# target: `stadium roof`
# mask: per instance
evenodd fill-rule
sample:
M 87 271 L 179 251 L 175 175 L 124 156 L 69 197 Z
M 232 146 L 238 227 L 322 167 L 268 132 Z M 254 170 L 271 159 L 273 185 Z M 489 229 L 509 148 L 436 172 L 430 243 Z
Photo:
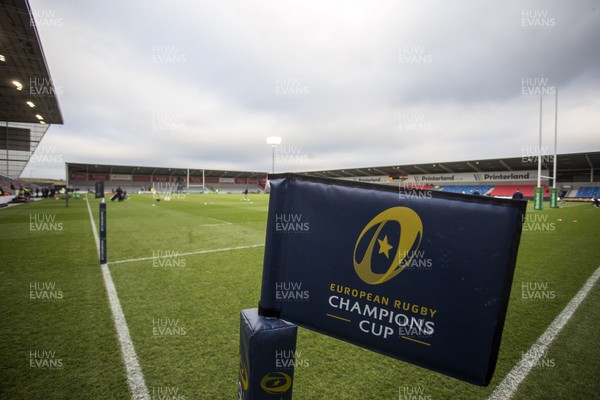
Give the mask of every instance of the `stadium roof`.
M 56 89 L 52 81 L 35 24 L 34 17 L 26 0 L 1 0 L 0 5 L 0 121 L 33 123 L 40 124 L 40 116 L 46 124 L 63 124 L 63 120 L 56 95 Z M 28 100 L 34 103 L 34 108 L 27 104 Z
M 189 170 L 185 168 L 150 167 L 136 166 L 121 166 L 93 164 L 67 163 L 69 172 L 108 174 L 146 175 L 175 176 L 186 176 Z M 190 176 L 202 176 L 203 172 L 205 177 L 238 178 L 259 178 L 268 174 L 265 172 L 231 171 L 205 169 L 189 169 Z
M 305 172 L 308 174 L 317 176 L 337 178 L 382 175 L 409 175 L 432 174 L 492 172 L 499 171 L 516 171 L 537 169 L 537 159 L 532 159 L 530 155 L 520 157 L 478 160 L 398 165 L 387 166 L 315 171 Z M 566 173 L 588 173 L 592 169 L 600 169 L 600 151 L 583 153 L 563 154 L 557 154 L 557 171 L 559 175 Z M 552 163 L 545 162 L 553 159 L 549 156 L 542 156 L 543 169 L 552 169 Z

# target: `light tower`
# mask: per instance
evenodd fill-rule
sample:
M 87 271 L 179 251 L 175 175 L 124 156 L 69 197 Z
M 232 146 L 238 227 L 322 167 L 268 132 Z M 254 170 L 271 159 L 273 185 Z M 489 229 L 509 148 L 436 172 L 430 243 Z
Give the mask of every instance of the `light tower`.
M 278 136 L 271 136 L 266 138 L 266 143 L 271 145 L 272 149 L 272 173 L 276 172 L 275 171 L 275 149 L 277 145 L 281 144 L 282 138 Z

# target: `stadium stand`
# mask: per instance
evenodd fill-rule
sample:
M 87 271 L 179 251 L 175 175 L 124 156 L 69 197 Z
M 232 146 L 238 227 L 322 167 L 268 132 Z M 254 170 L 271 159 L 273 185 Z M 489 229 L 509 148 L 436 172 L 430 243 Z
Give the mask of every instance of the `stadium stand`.
M 151 193 L 152 189 L 159 193 L 176 193 L 180 192 L 193 194 L 202 193 L 223 193 L 241 194 L 244 190 L 248 189 L 251 193 L 264 192 L 264 189 L 255 183 L 251 184 L 237 184 L 217 183 L 211 184 L 207 183 L 204 189 L 198 186 L 192 186 L 187 189 L 185 185 L 179 186 L 162 182 L 154 182 L 143 185 L 132 183 L 126 183 L 111 180 L 105 181 L 105 191 L 112 194 L 119 187 L 129 193 Z M 78 192 L 93 192 L 95 188 L 95 184 L 84 183 L 76 181 L 71 181 L 70 188 Z
M 37 30 L 28 2 L 21 0 L 3 1 L 0 14 L 0 36 L 2 44 L 2 58 L 0 72 L 0 131 L 0 174 L 10 177 L 19 177 L 51 125 L 63 123 L 55 87 L 48 68 Z
M 497 197 L 510 197 L 519 189 L 525 198 L 534 198 L 534 193 L 535 185 L 503 185 L 501 186 L 496 186 L 489 194 L 490 196 Z M 543 189 L 544 197 L 549 197 L 550 193 L 549 187 L 545 185 L 542 185 Z
M 30 201 L 36 194 L 37 185 L 18 179 L 14 179 L 0 174 L 0 189 L 2 190 L 2 194 L 0 197 L 0 207 L 4 207 L 11 203 L 22 203 Z
M 0 175 L 0 186 L 5 194 L 9 194 L 16 195 L 21 188 L 28 188 L 34 190 L 37 188 L 37 185 L 17 179 L 13 179 L 4 175 Z M 14 186 L 14 190 L 12 189 Z
M 454 186 L 444 186 L 439 189 L 446 192 L 470 194 L 477 192 L 481 195 L 486 195 L 495 186 L 491 185 L 461 185 L 457 186 L 453 185 Z
M 10 202 L 14 199 L 15 195 L 13 189 L 12 191 L 10 186 L 12 181 L 6 177 L 0 174 L 0 189 L 1 193 L 0 198 L 0 207 L 4 207 Z
M 574 197 L 583 198 L 589 198 L 596 197 L 596 198 L 600 197 L 600 187 L 590 187 L 586 186 L 584 187 L 580 187 L 577 191 Z
M 390 185 L 406 189 L 437 190 L 469 194 L 479 191 L 480 195 L 511 197 L 518 187 L 527 199 L 533 198 L 536 179 L 535 165 L 521 157 L 411 165 L 399 165 L 320 171 L 306 171 L 301 173 L 314 176 Z M 67 163 L 67 183 L 71 189 L 82 192 L 94 191 L 95 182 L 103 181 L 107 194 L 119 187 L 130 193 L 151 193 L 152 188 L 159 193 L 241 193 L 247 189 L 254 193 L 267 191 L 266 182 L 267 172 L 233 171 L 156 167 Z M 597 185 L 600 173 L 596 165 L 600 165 L 600 152 L 586 152 L 588 153 L 558 154 L 558 189 L 563 199 L 575 201 L 595 194 L 584 188 L 579 194 L 579 188 Z M 551 179 L 543 178 L 544 197 L 549 198 Z M 545 164 L 542 173 L 547 175 L 552 166 Z
M 402 187 L 405 189 L 415 189 L 426 190 L 430 190 L 434 189 L 433 185 L 418 185 L 402 184 Z
M 10 185 L 6 180 L 1 177 L 0 178 L 0 189 L 2 190 L 2 194 L 5 196 L 11 195 L 14 194 L 10 187 Z
M 171 193 L 242 193 L 247 189 L 250 193 L 265 192 L 266 172 L 231 171 L 192 169 L 103 165 L 67 163 L 68 177 L 68 184 L 70 188 L 80 192 L 94 191 L 95 182 L 103 181 L 106 192 L 114 191 L 119 187 L 129 193 L 150 193 L 153 188 L 155 192 L 164 194 Z

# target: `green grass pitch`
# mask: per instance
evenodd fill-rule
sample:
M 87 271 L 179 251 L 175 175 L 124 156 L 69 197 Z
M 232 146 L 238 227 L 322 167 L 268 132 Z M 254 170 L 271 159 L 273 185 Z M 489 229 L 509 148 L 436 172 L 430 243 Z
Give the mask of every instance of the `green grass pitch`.
M 266 195 L 250 195 L 250 202 L 240 201 L 241 195 L 189 195 L 158 202 L 146 195 L 135 195 L 121 203 L 108 201 L 108 264 L 152 399 L 237 399 L 239 310 L 257 306 L 260 289 L 268 200 Z M 0 210 L 0 372 L 0 399 L 131 399 L 100 267 L 86 200 L 71 200 L 67 209 L 63 201 L 50 199 Z M 587 280 L 600 264 L 600 211 L 587 204 L 567 204 L 559 209 L 548 209 L 547 202 L 543 211 L 528 210 L 498 363 L 493 381 L 488 388 L 473 386 L 357 347 L 301 328 L 297 348 L 299 357 L 294 386 L 295 400 L 348 399 L 486 399 Z M 600 397 L 600 288 L 597 284 L 550 348 L 519 389 L 515 399 L 592 399 Z M 88 197 L 97 224 L 99 200 Z

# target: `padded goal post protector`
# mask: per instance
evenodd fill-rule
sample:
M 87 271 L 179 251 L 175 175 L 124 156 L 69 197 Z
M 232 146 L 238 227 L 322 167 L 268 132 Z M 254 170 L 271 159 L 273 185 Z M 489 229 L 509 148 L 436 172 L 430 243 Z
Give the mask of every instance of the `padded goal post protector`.
M 488 385 L 495 369 L 504 324 L 526 207 L 526 201 L 510 200 L 329 179 L 292 174 L 269 175 L 271 185 L 260 306 L 261 314 L 278 317 L 299 325 L 386 355 L 424 367 L 478 385 Z
M 99 206 L 99 241 L 100 247 L 99 252 L 100 264 L 107 264 L 107 213 L 106 204 L 103 198 Z
M 280 319 L 266 317 L 259 315 L 257 308 L 242 310 L 240 314 L 240 355 L 238 381 L 238 400 L 292 400 L 292 395 L 296 348 L 297 326 Z
M 97 181 L 99 182 L 95 182 L 95 198 L 104 198 L 104 181 Z

